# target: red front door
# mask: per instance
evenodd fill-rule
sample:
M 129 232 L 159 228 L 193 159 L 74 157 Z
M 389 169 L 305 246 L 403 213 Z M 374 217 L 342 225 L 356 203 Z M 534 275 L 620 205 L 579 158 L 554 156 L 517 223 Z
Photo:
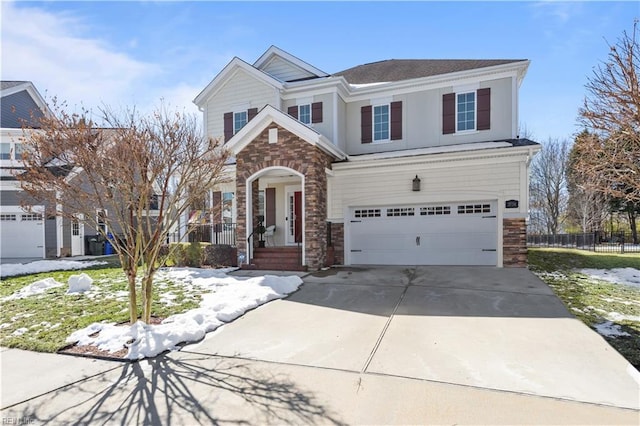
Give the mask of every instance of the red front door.
M 302 192 L 297 190 L 294 194 L 294 240 L 297 244 L 302 242 Z

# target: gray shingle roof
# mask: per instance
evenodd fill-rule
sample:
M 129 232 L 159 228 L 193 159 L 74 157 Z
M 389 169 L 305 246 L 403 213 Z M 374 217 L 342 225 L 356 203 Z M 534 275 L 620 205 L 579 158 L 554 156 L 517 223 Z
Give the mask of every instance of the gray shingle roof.
M 421 59 L 417 60 L 413 59 L 391 59 L 357 66 L 343 71 L 332 74 L 335 76 L 342 76 L 351 84 L 366 84 L 382 82 L 391 82 L 445 74 L 462 71 L 512 63 L 526 61 L 525 59 L 482 59 L 478 60 L 468 59 Z
M 27 81 L 0 81 L 0 90 L 4 90 L 10 88 L 27 83 L 29 82 Z

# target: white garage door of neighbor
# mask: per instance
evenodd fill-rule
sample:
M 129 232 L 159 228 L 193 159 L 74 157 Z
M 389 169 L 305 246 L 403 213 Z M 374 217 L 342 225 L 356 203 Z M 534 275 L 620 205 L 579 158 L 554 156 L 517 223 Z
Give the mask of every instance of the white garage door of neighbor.
M 497 203 L 493 201 L 478 202 L 444 203 L 409 206 L 367 207 L 351 209 L 350 228 L 350 264 L 404 265 L 497 265 Z
M 33 212 L 26 212 L 20 209 L 10 210 L 2 209 L 0 212 L 0 255 L 4 258 L 26 258 L 31 257 L 38 258 L 42 258 L 44 253 L 44 223 L 42 214 Z

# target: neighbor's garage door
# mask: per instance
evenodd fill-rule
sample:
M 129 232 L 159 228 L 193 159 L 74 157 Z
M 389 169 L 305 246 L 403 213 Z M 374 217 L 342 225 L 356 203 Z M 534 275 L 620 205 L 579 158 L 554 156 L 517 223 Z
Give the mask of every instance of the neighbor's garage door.
M 447 203 L 411 206 L 377 207 L 355 208 L 351 209 L 350 228 L 350 264 L 412 265 L 497 265 L 497 222 L 496 213 L 497 203 L 492 201 L 478 202 Z
M 25 258 L 29 257 L 42 258 L 44 251 L 44 223 L 42 215 L 38 213 L 32 213 L 26 212 L 21 209 L 11 209 L 3 208 L 0 212 L 0 256 L 4 258 Z

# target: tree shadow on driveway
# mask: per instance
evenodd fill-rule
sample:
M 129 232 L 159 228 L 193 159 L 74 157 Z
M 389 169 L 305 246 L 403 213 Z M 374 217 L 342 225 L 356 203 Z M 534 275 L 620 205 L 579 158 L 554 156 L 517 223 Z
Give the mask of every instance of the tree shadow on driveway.
M 312 392 L 301 389 L 284 374 L 276 374 L 269 371 L 269 365 L 229 358 L 181 353 L 174 353 L 147 360 L 126 364 L 121 368 L 84 381 L 61 388 L 53 392 L 4 410 L 3 417 L 27 419 L 33 424 L 143 424 L 147 425 L 194 424 L 327 424 L 344 424 L 318 402 L 316 396 Z

